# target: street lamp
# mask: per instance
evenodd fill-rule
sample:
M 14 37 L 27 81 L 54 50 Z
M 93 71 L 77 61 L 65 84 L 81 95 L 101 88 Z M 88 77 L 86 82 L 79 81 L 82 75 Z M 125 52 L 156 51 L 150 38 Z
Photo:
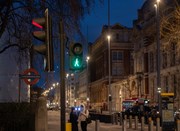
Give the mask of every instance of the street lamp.
M 111 105 L 112 103 L 111 102 L 112 98 L 111 93 L 111 72 L 110 59 L 110 44 L 111 36 L 109 35 L 107 36 L 108 42 L 108 65 L 109 69 L 108 67 L 109 72 L 108 70 L 109 74 L 108 80 L 109 82 L 108 95 L 108 100 L 109 110 L 110 115 L 112 111 L 111 112 L 112 108 Z
M 161 61 L 160 56 L 160 23 L 159 8 L 159 4 L 160 0 L 157 0 L 157 2 L 155 6 L 156 12 L 156 30 L 157 28 L 156 32 L 157 30 L 156 35 L 157 42 L 156 40 L 157 44 L 157 88 L 158 98 L 159 110 L 161 113 L 161 102 L 160 98 L 161 88 L 160 71 L 160 66 L 161 64 L 160 59 Z
M 68 86 L 69 82 L 69 79 L 68 81 L 69 75 L 67 72 L 66 77 L 66 104 L 67 102 L 69 98 L 69 86 L 68 88 L 69 84 Z M 68 105 L 68 104 L 65 105 L 69 106 Z
M 86 90 L 87 94 L 87 108 L 89 108 L 89 100 L 90 96 L 89 85 L 89 71 L 88 62 L 90 58 L 88 55 L 86 59 L 87 65 L 87 86 Z
M 53 89 L 55 89 L 55 99 L 56 103 L 58 103 L 57 105 L 59 106 L 59 97 L 60 99 L 59 92 L 59 88 L 58 87 L 59 83 L 57 82 L 58 83 L 53 83 Z
M 74 73 L 71 73 L 71 75 L 70 75 L 70 84 L 69 84 L 69 105 L 73 105 L 73 100 L 75 95 L 75 88 L 74 88 L 74 83 L 72 83 L 72 80 L 74 80 Z M 74 91 L 73 91 L 74 90 Z M 73 93 L 74 92 L 74 93 Z M 71 99 L 72 98 L 72 99 Z

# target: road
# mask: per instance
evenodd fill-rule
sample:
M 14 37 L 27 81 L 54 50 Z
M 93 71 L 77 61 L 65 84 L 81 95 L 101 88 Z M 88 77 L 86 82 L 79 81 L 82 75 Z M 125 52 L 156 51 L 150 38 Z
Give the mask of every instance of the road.
M 60 111 L 48 111 L 48 131 L 60 131 Z M 100 123 L 100 130 L 98 131 L 122 131 L 122 126 L 118 125 L 114 125 L 109 123 Z M 90 124 L 88 124 L 88 131 L 95 131 L 95 121 L 94 121 Z M 137 130 L 133 129 L 135 128 L 131 129 L 127 128 L 127 131 L 137 131 Z M 145 131 L 148 131 L 147 125 L 145 125 Z M 66 120 L 67 122 L 69 117 L 67 113 L 66 116 L 67 120 Z M 138 130 L 139 131 L 140 131 L 140 123 L 138 126 Z M 79 131 L 81 131 L 80 129 L 80 125 L 79 127 Z M 128 123 L 127 126 L 128 128 Z M 155 131 L 155 126 L 154 129 Z M 134 128 L 134 125 L 133 126 Z

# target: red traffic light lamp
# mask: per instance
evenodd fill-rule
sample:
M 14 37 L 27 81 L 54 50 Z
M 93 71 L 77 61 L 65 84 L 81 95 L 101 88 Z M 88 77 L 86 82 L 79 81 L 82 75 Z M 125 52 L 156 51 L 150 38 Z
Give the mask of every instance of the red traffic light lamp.
M 52 22 L 51 17 L 48 12 L 48 9 L 46 9 L 44 15 L 44 17 L 40 18 L 36 18 L 32 20 L 32 24 L 41 29 L 43 30 L 35 31 L 33 33 L 34 38 L 35 38 L 43 42 L 43 44 L 39 45 L 37 45 L 33 46 L 33 49 L 39 53 L 43 55 L 44 55 L 45 67 L 45 71 L 53 71 L 54 69 L 54 59 L 53 50 L 52 33 Z
M 32 24 L 37 27 L 42 29 L 44 27 L 42 26 L 38 23 L 34 21 L 32 21 Z M 40 17 L 40 19 L 41 19 L 41 18 Z

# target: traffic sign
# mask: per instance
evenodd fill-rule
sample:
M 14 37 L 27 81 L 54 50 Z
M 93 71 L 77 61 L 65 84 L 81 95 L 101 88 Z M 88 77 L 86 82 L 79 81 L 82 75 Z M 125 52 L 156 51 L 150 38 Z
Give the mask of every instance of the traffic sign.
M 21 74 L 19 75 L 21 79 L 23 79 L 25 83 L 29 85 L 33 85 L 37 83 L 39 81 L 40 77 L 39 73 L 34 69 L 32 68 L 25 70 L 21 76 Z

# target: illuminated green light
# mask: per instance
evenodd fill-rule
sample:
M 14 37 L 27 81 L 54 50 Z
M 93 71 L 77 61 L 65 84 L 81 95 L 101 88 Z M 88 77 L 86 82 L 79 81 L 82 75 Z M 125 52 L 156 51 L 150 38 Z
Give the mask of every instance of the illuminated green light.
M 78 58 L 75 59 L 75 64 L 74 65 L 75 67 L 79 67 L 80 66 L 80 62 Z
M 72 66 L 76 69 L 77 69 L 81 68 L 82 64 L 82 59 L 79 57 L 75 57 L 72 61 Z

